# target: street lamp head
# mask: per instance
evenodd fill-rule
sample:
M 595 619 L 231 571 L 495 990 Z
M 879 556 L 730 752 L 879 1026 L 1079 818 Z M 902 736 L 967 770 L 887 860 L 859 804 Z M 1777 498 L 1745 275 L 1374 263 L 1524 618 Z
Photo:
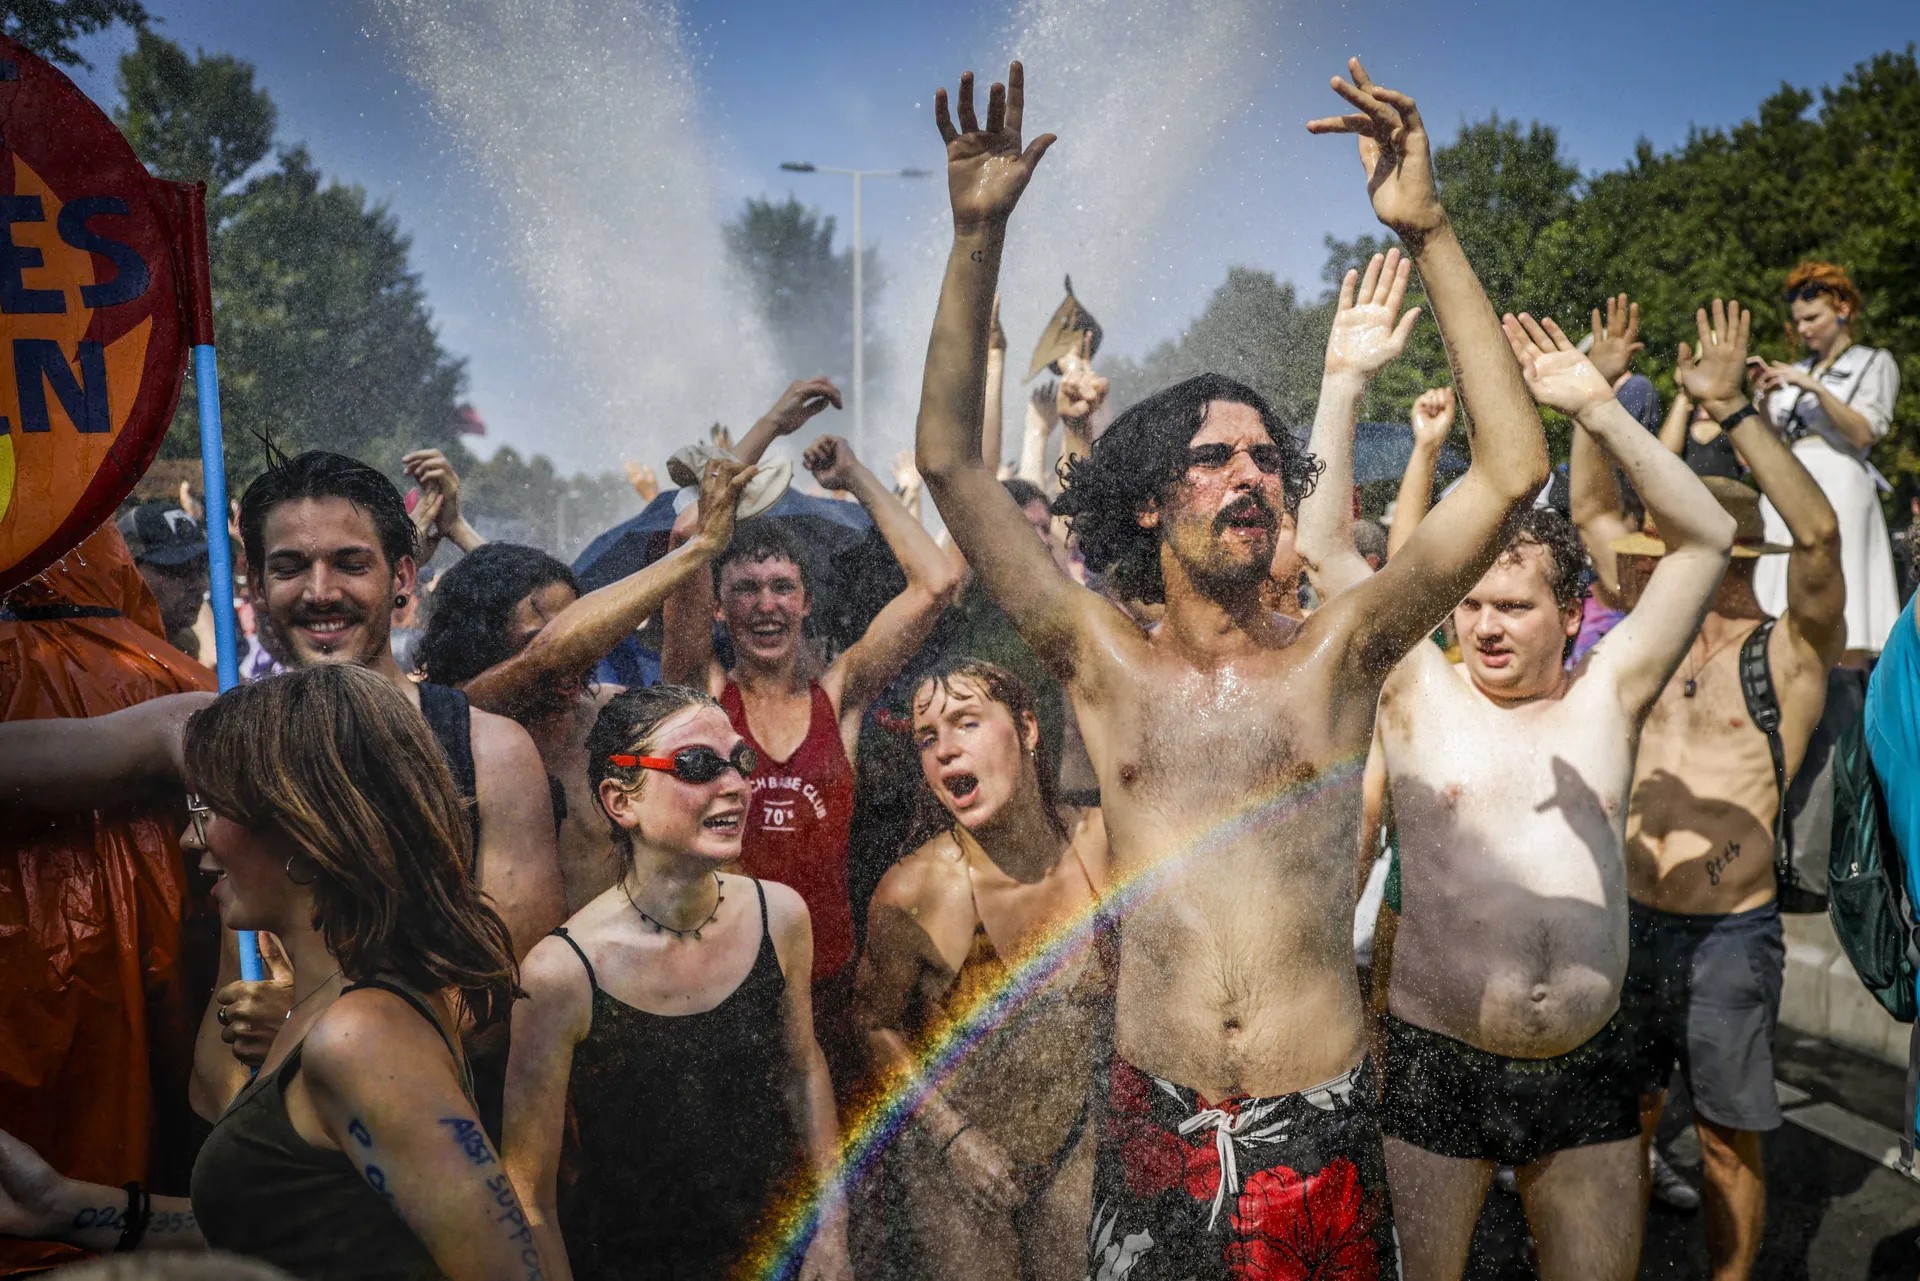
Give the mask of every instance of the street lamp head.
M 783 162 L 779 167 L 784 171 L 803 173 L 816 172 L 816 167 L 813 163 L 799 162 Z

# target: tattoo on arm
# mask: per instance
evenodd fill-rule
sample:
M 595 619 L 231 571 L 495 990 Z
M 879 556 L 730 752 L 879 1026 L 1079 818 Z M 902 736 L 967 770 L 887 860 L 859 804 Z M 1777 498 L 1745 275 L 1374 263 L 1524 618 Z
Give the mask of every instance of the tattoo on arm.
M 501 1212 L 496 1216 L 496 1222 L 506 1226 L 508 1240 L 519 1246 L 521 1263 L 526 1270 L 525 1281 L 542 1281 L 544 1276 L 538 1249 L 534 1243 L 532 1230 L 518 1202 L 508 1176 L 503 1173 L 486 1179 L 486 1186 Z
M 84 1207 L 77 1212 L 72 1222 L 72 1229 L 79 1230 L 92 1228 L 124 1230 L 124 1221 L 123 1208 L 118 1206 Z
M 370 1134 L 364 1122 L 358 1118 L 353 1118 L 350 1122 L 348 1128 L 348 1134 L 364 1148 L 370 1148 L 372 1144 Z
M 495 1157 L 485 1133 L 479 1124 L 470 1119 L 458 1117 L 441 1118 L 440 1124 L 450 1128 L 456 1143 L 461 1147 L 471 1164 L 481 1166 L 495 1163 Z
M 394 1196 L 387 1186 L 386 1177 L 383 1170 L 377 1166 L 369 1164 L 364 1167 L 364 1176 L 372 1189 L 391 1205 L 394 1201 Z
M 81 1208 L 73 1218 L 71 1226 L 74 1230 L 97 1229 L 120 1231 L 125 1229 L 124 1206 L 109 1205 Z M 192 1211 L 155 1211 L 150 1216 L 145 1236 L 151 1237 L 196 1229 L 197 1222 Z

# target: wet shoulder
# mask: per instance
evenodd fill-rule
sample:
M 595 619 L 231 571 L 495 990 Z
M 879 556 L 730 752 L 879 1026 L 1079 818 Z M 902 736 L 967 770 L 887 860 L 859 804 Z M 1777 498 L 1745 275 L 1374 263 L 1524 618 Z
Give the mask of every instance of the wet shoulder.
M 958 841 L 951 832 L 941 832 L 898 859 L 884 875 L 874 894 L 874 902 L 917 915 L 947 906 L 957 899 L 970 897 L 965 855 Z

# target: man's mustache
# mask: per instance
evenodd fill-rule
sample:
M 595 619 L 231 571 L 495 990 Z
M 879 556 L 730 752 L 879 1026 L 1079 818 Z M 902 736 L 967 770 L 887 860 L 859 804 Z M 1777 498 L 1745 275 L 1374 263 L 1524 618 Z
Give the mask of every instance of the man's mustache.
M 1215 523 L 1216 532 L 1224 531 L 1231 523 L 1249 516 L 1257 516 L 1261 524 L 1270 532 L 1277 528 L 1277 517 L 1268 502 L 1256 494 L 1248 494 L 1232 502 L 1216 516 Z

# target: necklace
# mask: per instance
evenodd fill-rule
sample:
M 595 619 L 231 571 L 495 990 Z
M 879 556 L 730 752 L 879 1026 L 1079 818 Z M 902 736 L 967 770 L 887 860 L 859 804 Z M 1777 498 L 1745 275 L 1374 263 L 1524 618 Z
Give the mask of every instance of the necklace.
M 1745 632 L 1741 636 L 1724 639 L 1710 649 L 1697 662 L 1693 661 L 1694 645 L 1690 645 L 1688 655 L 1690 669 L 1685 678 L 1683 689 L 1683 697 L 1691 699 L 1697 695 L 1699 675 L 1716 656 L 1737 640 L 1744 638 Z M 1695 643 L 1699 640 L 1701 636 L 1696 636 Z
M 292 1013 L 324 988 L 335 978 L 340 976 L 341 970 L 338 968 L 324 979 L 312 991 L 292 1004 L 283 1016 L 283 1021 L 290 1020 Z
M 716 901 L 712 910 L 707 917 L 696 925 L 685 928 L 676 928 L 661 921 L 639 907 L 625 881 L 621 880 L 621 887 L 630 904 L 643 920 L 653 926 L 656 933 L 664 932 L 672 934 L 678 939 L 684 939 L 690 936 L 697 941 L 702 940 L 702 931 L 716 919 L 724 898 L 718 873 L 713 873 L 716 890 Z

